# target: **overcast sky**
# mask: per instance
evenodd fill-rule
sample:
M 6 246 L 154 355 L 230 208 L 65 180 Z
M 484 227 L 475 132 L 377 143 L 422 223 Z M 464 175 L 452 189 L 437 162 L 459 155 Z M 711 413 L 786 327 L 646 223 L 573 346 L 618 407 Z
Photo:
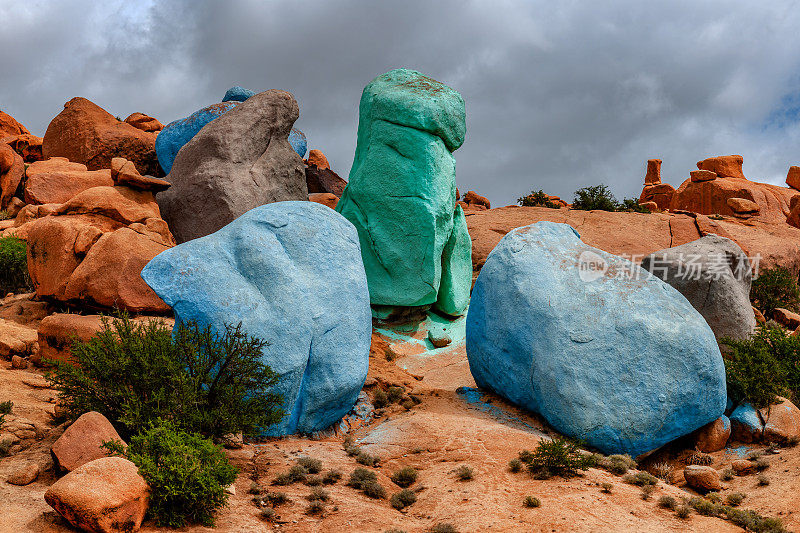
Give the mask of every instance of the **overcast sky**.
M 745 174 L 752 179 L 782 184 L 789 166 L 800 163 L 800 11 L 797 2 L 647 1 L 374 1 L 227 1 L 0 0 L 0 107 L 40 136 L 68 99 L 82 95 L 121 117 L 140 110 L 166 123 L 220 100 L 228 87 L 239 84 L 256 91 L 277 88 L 293 92 L 302 112 L 296 125 L 306 133 L 310 147 L 325 151 L 334 170 L 346 178 L 353 160 L 360 93 L 372 78 L 395 67 L 414 68 L 459 90 L 467 103 L 466 143 L 456 152 L 459 189 L 474 189 L 500 206 L 534 188 L 570 199 L 576 188 L 597 183 L 609 184 L 618 197 L 640 194 L 647 158 L 661 157 L 663 179 L 678 186 L 700 158 L 733 153 L 743 154 Z

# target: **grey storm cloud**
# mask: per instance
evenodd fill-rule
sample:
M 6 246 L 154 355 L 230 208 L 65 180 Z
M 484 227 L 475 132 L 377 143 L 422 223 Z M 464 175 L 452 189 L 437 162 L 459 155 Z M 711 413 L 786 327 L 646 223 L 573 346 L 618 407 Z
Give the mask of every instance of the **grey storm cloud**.
M 781 184 L 790 165 L 800 163 L 800 10 L 795 2 L 642 1 L 353 1 L 115 1 L 73 0 L 15 2 L 0 0 L 0 17 L 5 21 L 0 38 L 0 107 L 40 135 L 68 98 L 84 95 L 117 116 L 143 111 L 166 123 L 220 100 L 228 87 L 238 84 L 257 91 L 276 87 L 294 93 L 302 111 L 296 125 L 306 133 L 310 147 L 322 149 L 340 175 L 347 176 L 354 154 L 360 90 L 375 76 L 395 67 L 414 68 L 451 86 L 463 94 L 467 105 L 467 141 L 456 153 L 458 186 L 487 195 L 495 205 L 509 204 L 526 191 L 538 189 L 570 199 L 577 187 L 607 183 L 618 196 L 639 196 L 647 158 L 662 158 L 664 180 L 679 185 L 700 158 L 736 152 L 744 156 L 747 177 Z

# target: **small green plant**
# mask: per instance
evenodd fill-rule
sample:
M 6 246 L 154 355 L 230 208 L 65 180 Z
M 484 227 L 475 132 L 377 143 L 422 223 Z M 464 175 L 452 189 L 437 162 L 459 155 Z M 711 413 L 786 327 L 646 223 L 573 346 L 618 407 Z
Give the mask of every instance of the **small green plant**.
M 521 206 L 532 207 L 544 207 L 558 210 L 559 206 L 550 200 L 549 196 L 540 189 L 539 191 L 533 191 L 528 195 L 517 199 L 517 203 Z
M 267 521 L 272 521 L 275 519 L 276 513 L 275 509 L 271 507 L 265 507 L 261 509 L 260 514 L 261 519 Z
M 322 485 L 322 477 L 318 475 L 312 475 L 308 474 L 305 478 L 303 482 L 306 486 L 315 487 Z
M 458 533 L 457 528 L 453 525 L 449 523 L 437 523 L 428 530 L 428 533 Z
M 306 472 L 310 474 L 317 474 L 321 472 L 323 464 L 321 460 L 308 457 L 302 457 L 297 459 L 296 463 L 301 466 L 305 468 Z
M 640 471 L 633 474 L 628 474 L 623 477 L 623 482 L 641 487 L 650 485 L 651 486 L 657 485 L 659 479 L 645 471 Z
M 327 502 L 330 498 L 330 494 L 326 490 L 321 487 L 314 487 L 310 493 L 306 497 L 307 500 L 312 501 L 322 501 Z
M 764 474 L 760 474 L 757 479 L 757 482 L 759 486 L 767 486 L 771 483 L 770 482 L 769 478 Z
M 347 484 L 349 486 L 361 490 L 366 483 L 377 481 L 377 475 L 373 472 L 364 468 L 358 467 L 351 474 Z
M 572 205 L 573 209 L 584 210 L 618 211 L 619 204 L 607 186 L 603 184 L 581 188 L 575 191 L 575 196 Z
M 417 501 L 417 497 L 415 492 L 408 489 L 404 489 L 399 492 L 394 494 L 393 494 L 390 500 L 390 503 L 393 508 L 400 510 L 413 504 Z
M 460 465 L 455 471 L 456 477 L 461 481 L 468 481 L 474 479 L 474 470 L 467 465 Z
M 726 496 L 726 503 L 731 506 L 738 507 L 747 496 L 743 493 L 739 492 L 735 492 L 730 494 Z
M 727 507 L 723 510 L 728 519 L 734 524 L 746 530 L 761 533 L 788 533 L 780 520 L 776 518 L 765 517 L 752 510 L 745 510 L 732 507 Z
M 406 488 L 412 485 L 416 482 L 418 474 L 416 469 L 412 467 L 405 467 L 393 473 L 391 477 L 391 481 L 402 488 Z
M 12 218 L 8 210 L 2 209 L 4 210 L 0 210 L 0 221 L 3 221 L 8 220 Z
M 658 506 L 665 509 L 672 510 L 676 509 L 677 505 L 677 502 L 675 498 L 671 496 L 664 495 L 659 498 L 658 502 Z
M 388 396 L 385 391 L 379 389 L 374 393 L 372 402 L 375 408 L 380 409 L 386 407 L 389 403 Z
M 623 475 L 627 473 L 629 469 L 637 468 L 637 463 L 628 454 L 615 454 L 610 456 L 609 456 L 599 464 L 599 466 L 617 475 Z
M 399 402 L 405 393 L 405 389 L 400 386 L 392 385 L 387 390 L 387 398 L 390 403 L 395 403 Z
M 269 492 L 265 497 L 266 500 L 275 507 L 288 503 L 290 500 L 287 494 L 283 492 Z
M 4 439 L 0 441 L 0 458 L 8 456 L 13 442 L 11 439 Z
M 687 519 L 690 517 L 691 513 L 691 506 L 685 504 L 680 506 L 676 509 L 676 516 L 681 519 Z
M 508 467 L 509 471 L 513 473 L 517 473 L 521 471 L 523 467 L 523 464 L 521 460 L 517 458 L 516 458 L 509 460 Z
M 256 482 L 252 482 L 248 490 L 248 494 L 261 495 L 265 492 L 265 490 L 260 484 Z
M 13 407 L 13 401 L 5 401 L 0 403 L 0 428 L 2 428 L 5 422 L 6 415 L 11 414 Z
M 0 237 L 0 296 L 5 296 L 8 292 L 28 291 L 32 289 L 32 284 L 28 273 L 27 260 L 27 244 L 24 240 L 11 236 Z
M 612 493 L 613 486 L 611 483 L 605 482 L 601 484 L 601 492 L 608 494 Z
M 798 287 L 797 277 L 792 274 L 788 268 L 778 266 L 762 270 L 757 277 L 752 280 L 750 298 L 754 306 L 762 311 L 766 317 L 770 318 L 776 308 L 783 308 L 796 312 L 800 306 L 800 287 Z
M 356 462 L 365 466 L 374 467 L 380 460 L 379 456 L 374 456 L 364 451 L 359 451 L 356 457 Z
M 341 471 L 337 470 L 329 470 L 323 475 L 322 479 L 322 483 L 326 485 L 332 485 L 337 483 L 341 479 L 343 475 Z
M 523 505 L 528 508 L 537 508 L 541 506 L 541 501 L 536 497 L 528 495 L 529 496 L 526 496 L 523 502 Z
M 705 497 L 710 501 L 713 503 L 717 504 L 721 502 L 722 501 L 722 497 L 719 492 L 713 491 L 706 493 Z
M 131 437 L 129 446 L 125 450 L 119 441 L 104 443 L 104 446 L 116 454 L 124 456 L 135 464 L 150 487 L 150 504 L 148 515 L 153 518 L 159 526 L 180 527 L 190 523 L 198 523 L 208 526 L 213 526 L 215 512 L 227 503 L 227 495 L 224 489 L 235 481 L 238 470 L 230 464 L 222 449 L 217 446 L 209 439 L 197 434 L 184 431 L 171 422 L 160 419 L 150 423 L 142 433 Z
M 728 469 L 724 469 L 720 476 L 722 481 L 730 481 L 734 479 L 735 475 L 735 471 L 730 468 L 726 468 Z
M 800 394 L 800 336 L 792 336 L 781 328 L 769 325 L 759 326 L 754 335 L 745 340 L 723 339 L 721 343 L 729 348 L 724 359 L 729 396 L 735 403 L 748 402 L 757 408 L 762 408 L 776 402 L 776 396 L 784 396 L 795 401 Z
M 656 489 L 655 485 L 644 485 L 641 489 L 641 493 L 640 495 L 642 499 L 646 501 L 650 499 L 653 493 Z
M 96 336 L 85 342 L 76 339 L 70 351 L 76 362 L 50 361 L 56 366 L 47 376 L 71 418 L 76 418 L 87 411 L 97 411 L 106 416 L 126 439 L 156 419 L 171 420 L 185 430 L 213 437 L 234 433 L 252 434 L 282 419 L 281 397 L 271 391 L 279 376 L 261 361 L 263 348 L 267 342 L 246 335 L 240 327 L 227 326 L 221 335 L 192 323 L 181 325 L 174 333 L 159 321 L 135 322 L 123 315 L 112 320 L 103 318 L 103 328 Z
M 689 505 L 694 508 L 697 513 L 704 516 L 719 516 L 722 509 L 719 505 L 707 499 L 694 497 L 690 500 Z
M 542 439 L 530 456 L 528 463 L 528 469 L 532 474 L 549 475 L 555 475 L 567 478 L 577 475 L 579 470 L 588 470 L 590 458 L 582 453 L 576 443 L 561 437 L 556 437 L 551 440 Z

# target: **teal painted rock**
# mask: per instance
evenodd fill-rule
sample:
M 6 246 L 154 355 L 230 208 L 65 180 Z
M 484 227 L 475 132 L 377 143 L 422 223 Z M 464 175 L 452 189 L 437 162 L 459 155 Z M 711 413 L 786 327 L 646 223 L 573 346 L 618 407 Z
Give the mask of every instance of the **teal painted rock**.
M 633 263 L 583 243 L 574 229 L 566 224 L 542 222 L 510 231 L 488 256 L 473 290 L 466 323 L 466 349 L 471 372 L 479 387 L 493 391 L 519 405 L 538 412 L 560 433 L 583 440 L 605 453 L 627 453 L 638 457 L 721 417 L 727 400 L 724 364 L 714 334 L 699 312 L 674 288 Z
M 413 70 L 396 69 L 377 77 L 365 87 L 360 101 L 357 146 L 348 184 L 335 209 L 357 226 L 372 304 L 384 306 L 416 306 L 433 305 L 445 314 L 460 315 L 467 306 L 471 281 L 471 243 L 462 210 L 456 207 L 455 160 L 451 153 L 463 144 L 466 129 L 464 101 L 458 92 Z
M 274 390 L 283 397 L 286 416 L 281 423 L 263 430 L 265 435 L 274 436 L 323 430 L 340 420 L 354 406 L 367 375 L 372 328 L 367 283 L 355 228 L 345 219 L 326 206 L 309 201 L 283 201 L 260 206 L 249 211 L 213 234 L 184 243 L 159 254 L 144 267 L 140 276 L 174 310 L 177 324 L 190 321 L 222 331 L 225 324 L 242 324 L 243 332 L 270 342 L 263 350 L 262 360 L 282 377 Z

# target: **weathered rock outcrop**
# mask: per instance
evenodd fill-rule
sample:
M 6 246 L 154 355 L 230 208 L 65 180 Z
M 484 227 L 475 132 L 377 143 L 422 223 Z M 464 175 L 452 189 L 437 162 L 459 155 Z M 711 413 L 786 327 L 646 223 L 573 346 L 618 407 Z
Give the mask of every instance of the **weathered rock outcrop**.
M 158 195 L 158 204 L 178 243 L 208 235 L 220 229 L 251 209 L 264 204 L 287 200 L 307 200 L 308 196 L 303 161 L 288 143 L 288 134 L 299 113 L 298 105 L 291 94 L 283 91 L 272 90 L 256 95 L 209 123 L 179 150 L 168 178 L 173 187 Z
M 64 471 L 70 472 L 91 461 L 110 455 L 108 451 L 102 447 L 105 441 L 118 441 L 124 443 L 117 432 L 105 416 L 98 412 L 92 411 L 83 414 L 74 421 L 55 442 L 51 448 L 51 452 L 56 466 Z
M 0 137 L 7 135 L 17 135 L 28 134 L 30 133 L 25 126 L 20 123 L 10 115 L 0 110 Z
M 26 163 L 30 163 L 43 159 L 42 152 L 42 146 L 43 138 L 28 134 L 12 135 L 3 136 L 0 132 L 0 144 L 6 144 L 21 156 Z
M 311 165 L 307 165 L 305 169 L 306 182 L 309 194 L 314 193 L 330 193 L 335 195 L 340 198 L 346 186 L 347 182 L 337 174 L 328 168 L 321 169 Z
M 24 174 L 24 163 L 23 158 L 14 151 L 9 145 L 0 143 L 0 209 L 5 209 L 14 195 L 21 181 Z
M 158 120 L 143 113 L 136 112 L 131 114 L 125 119 L 125 123 L 129 124 L 140 130 L 151 133 L 156 133 L 162 130 L 164 127 Z
M 752 278 L 752 264 L 746 255 L 732 240 L 716 235 L 707 235 L 695 241 L 656 252 L 642 259 L 641 266 L 679 291 L 705 319 L 718 338 L 729 337 L 746 340 L 754 331 L 756 322 L 749 296 Z
M 650 159 L 647 163 L 647 167 L 644 187 L 639 200 L 641 204 L 649 202 L 654 202 L 659 210 L 664 210 L 669 209 L 675 192 L 674 187 L 661 181 L 661 168 L 662 160 L 658 159 Z
M 445 246 L 468 242 L 468 238 L 456 232 L 467 232 L 461 208 L 456 209 L 455 160 L 452 154 L 463 142 L 466 128 L 464 102 L 456 91 L 415 71 L 397 69 L 377 77 L 364 88 L 360 104 L 357 148 L 348 183 L 336 209 L 355 225 L 358 231 L 373 304 L 388 306 L 413 306 L 434 305 L 445 313 L 455 315 L 462 313 L 467 304 L 469 289 L 469 253 L 458 247 L 443 261 Z M 443 288 L 441 281 L 446 278 L 452 281 Z
M 543 222 L 517 229 L 505 236 L 488 258 L 475 284 L 466 323 L 467 354 L 472 375 L 479 386 L 493 391 L 515 403 L 538 412 L 561 433 L 582 439 L 606 453 L 628 453 L 635 456 L 660 447 L 717 419 L 723 414 L 727 396 L 723 361 L 714 335 L 702 317 L 679 292 L 629 261 L 584 244 L 575 230 L 566 225 Z
M 123 157 L 131 161 L 144 173 L 158 176 L 160 172 L 155 150 L 155 135 L 144 131 L 119 120 L 103 109 L 85 98 L 75 97 L 65 104 L 64 110 L 50 122 L 43 140 L 43 155 L 46 160 L 52 157 L 64 157 L 73 162 L 84 164 L 90 170 L 109 169 L 112 157 Z
M 55 157 L 47 160 L 35 162 L 29 166 L 26 173 L 27 178 L 24 191 L 24 197 L 27 204 L 59 204 L 67 201 L 79 193 L 87 189 L 100 186 L 113 186 L 110 170 L 105 169 L 89 171 L 84 164 L 71 162 L 61 157 Z
M 274 391 L 282 395 L 287 416 L 278 424 L 265 430 L 268 435 L 312 432 L 324 429 L 336 422 L 352 408 L 364 383 L 368 369 L 371 334 L 371 320 L 368 289 L 355 228 L 337 212 L 316 203 L 303 201 L 271 203 L 249 211 L 214 234 L 182 244 L 156 257 L 142 271 L 142 278 L 174 309 L 177 323 L 192 321 L 222 331 L 225 324 L 235 325 L 241 322 L 243 331 L 271 343 L 263 349 L 263 361 L 282 376 Z

